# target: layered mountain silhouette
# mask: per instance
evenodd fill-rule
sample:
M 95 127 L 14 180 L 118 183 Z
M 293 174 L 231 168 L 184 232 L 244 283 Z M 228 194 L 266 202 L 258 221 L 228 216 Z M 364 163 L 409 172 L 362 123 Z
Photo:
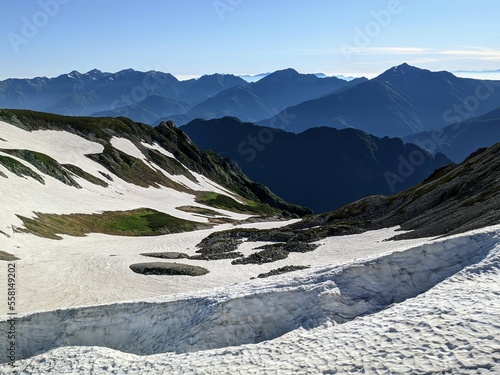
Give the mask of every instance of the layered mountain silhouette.
M 237 116 L 249 120 L 261 120 L 272 116 L 287 107 L 356 85 L 367 79 L 356 79 L 349 82 L 335 77 L 318 78 L 315 74 L 301 74 L 292 69 L 288 69 L 272 73 L 254 83 L 250 83 L 239 77 L 228 74 L 214 74 L 184 81 L 180 81 L 171 74 L 154 71 L 143 72 L 127 69 L 116 73 L 107 73 L 96 70 L 83 74 L 76 71 L 53 78 L 41 77 L 30 79 L 9 79 L 0 82 L 0 107 L 6 108 L 35 110 L 65 115 L 92 116 L 128 117 L 135 121 L 157 124 L 165 120 L 175 120 L 178 124 L 186 123 L 195 118 L 214 118 L 229 115 Z
M 246 81 L 236 76 L 215 74 L 204 76 L 196 80 L 179 81 L 171 74 L 154 71 L 143 72 L 127 69 L 116 73 L 106 73 L 96 70 L 83 74 L 76 71 L 53 78 L 41 77 L 30 79 L 10 79 L 0 82 L 0 107 L 7 108 L 36 110 L 66 115 L 91 115 L 97 113 L 116 117 L 126 114 L 131 118 L 139 121 L 152 119 L 157 120 L 161 117 L 170 113 L 176 114 L 185 112 L 194 105 L 203 101 L 221 91 L 237 85 L 247 85 Z
M 174 122 L 181 124 L 199 118 L 210 119 L 228 116 L 237 117 L 243 121 L 257 121 L 273 116 L 286 107 L 297 104 L 329 94 L 347 89 L 365 81 L 365 78 L 359 78 L 348 82 L 335 77 L 320 78 L 314 74 L 301 74 L 293 69 L 286 69 L 272 73 L 253 83 L 247 85 L 234 87 L 219 93 L 189 110 L 184 116 L 171 117 Z
M 111 110 L 93 113 L 92 116 L 101 117 L 113 117 L 122 116 L 130 118 L 136 121 L 148 124 L 151 124 L 158 121 L 160 117 L 170 117 L 174 115 L 179 115 L 185 113 L 190 107 L 189 103 L 180 101 L 157 95 L 152 95 L 139 102 L 130 105 L 118 107 Z
M 299 134 L 290 133 L 279 129 L 261 127 L 251 123 L 245 123 L 235 118 L 228 117 L 214 120 L 195 120 L 181 128 L 201 149 L 209 149 L 235 161 L 249 177 L 268 186 L 285 200 L 311 208 L 316 212 L 325 212 L 369 195 L 378 194 L 389 194 L 406 189 L 424 180 L 436 169 L 452 162 L 443 155 L 439 154 L 434 156 L 415 145 L 403 143 L 401 139 L 372 136 L 360 130 L 350 129 L 337 130 L 325 127 L 311 129 Z
M 500 107 L 495 110 L 484 115 L 448 126 L 444 128 L 432 131 L 415 134 L 404 138 L 404 141 L 416 144 L 425 149 L 434 153 L 441 152 L 445 154 L 452 160 L 457 163 L 462 162 L 466 157 L 477 149 L 491 146 L 500 140 Z
M 283 112 L 272 118 L 259 122 L 260 125 L 278 126 L 288 131 L 300 132 L 312 127 L 325 126 L 340 128 L 354 127 L 377 136 L 405 136 L 435 129 L 484 114 L 498 107 L 500 100 L 500 81 L 487 81 L 459 78 L 448 72 L 433 72 L 413 67 L 406 63 L 392 68 L 375 78 L 346 90 L 286 108 Z M 279 120 L 287 118 L 286 123 Z

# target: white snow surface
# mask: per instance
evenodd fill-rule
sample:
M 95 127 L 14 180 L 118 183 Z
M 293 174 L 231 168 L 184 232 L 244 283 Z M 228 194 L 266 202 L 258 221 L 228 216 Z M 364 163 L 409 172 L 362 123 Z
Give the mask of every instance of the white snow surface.
M 207 222 L 207 218 L 175 209 L 182 205 L 198 205 L 192 195 L 165 188 L 142 188 L 126 182 L 113 175 L 109 187 L 104 188 L 75 177 L 82 189 L 67 186 L 44 174 L 45 186 L 30 178 L 21 178 L 0 167 L 0 196 L 0 249 L 21 258 L 16 261 L 16 360 L 13 367 L 7 363 L 9 343 L 5 336 L 0 342 L 0 373 L 25 374 L 165 374 L 337 373 L 412 374 L 458 373 L 463 374 L 500 373 L 500 225 L 440 239 L 420 239 L 404 241 L 384 241 L 396 234 L 396 227 L 356 235 L 333 237 L 318 241 L 319 248 L 309 253 L 291 253 L 287 259 L 260 265 L 232 265 L 230 260 L 210 261 L 178 260 L 183 263 L 206 267 L 211 272 L 201 277 L 138 275 L 129 270 L 130 264 L 160 260 L 139 255 L 148 252 L 179 252 L 194 256 L 197 244 L 211 232 L 234 228 L 230 223 L 207 230 L 154 237 L 134 238 L 93 234 L 83 237 L 64 236 L 59 242 L 12 230 L 23 223 L 15 215 L 33 216 L 35 212 L 58 213 L 91 213 L 148 207 L 193 221 Z M 110 172 L 84 155 L 103 152 L 102 145 L 65 132 L 51 131 L 31 132 L 0 122 L 0 149 L 27 149 L 47 154 L 62 163 L 71 163 L 100 178 Z M 168 176 L 197 190 L 228 192 L 224 187 L 194 173 L 198 183 L 181 176 Z M 0 332 L 8 332 L 7 282 L 0 282 Z M 249 280 L 260 274 L 287 265 L 308 265 L 309 269 L 264 279 Z M 128 154 L 145 160 L 140 151 L 131 141 L 113 137 L 113 146 Z M 282 221 L 239 225 L 243 227 L 273 228 L 288 224 Z M 237 250 L 247 255 L 265 243 L 244 242 Z M 250 216 L 215 210 L 234 219 L 243 220 Z M 0 280 L 7 280 L 7 266 L 0 268 Z M 38 173 L 32 165 L 15 158 Z M 161 146 L 143 144 L 161 151 Z
M 426 243 L 408 248 L 341 264 L 335 264 L 207 291 L 128 302 L 57 310 L 21 315 L 16 325 L 19 360 L 12 369 L 5 364 L 0 368 L 15 373 L 44 373 L 50 370 L 56 373 L 228 373 L 389 373 L 425 374 L 432 373 L 494 373 L 500 371 L 500 225 Z M 6 352 L 5 341 L 0 344 L 0 353 Z M 8 323 L 4 321 L 0 323 L 5 330 Z

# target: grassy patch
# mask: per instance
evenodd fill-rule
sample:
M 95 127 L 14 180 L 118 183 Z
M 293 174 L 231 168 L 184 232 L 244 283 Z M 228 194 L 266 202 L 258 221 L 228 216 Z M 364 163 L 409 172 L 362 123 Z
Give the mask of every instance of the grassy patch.
M 194 182 L 197 182 L 197 180 L 180 162 L 165 155 L 157 151 L 152 149 L 148 149 L 147 151 L 150 160 L 157 165 L 167 172 L 172 175 L 182 175 Z
M 28 167 L 16 160 L 12 158 L 0 155 L 0 164 L 2 165 L 11 172 L 15 174 L 20 177 L 30 177 L 34 179 L 42 184 L 45 184 L 44 179 L 38 174 Z
M 70 131 L 88 138 L 96 138 L 109 141 L 113 135 L 111 133 L 134 135 L 137 133 L 137 126 L 133 121 L 123 117 L 116 118 L 75 117 L 25 110 L 3 109 L 0 112 L 0 118 L 12 124 L 16 125 L 21 124 L 30 130 L 49 129 L 60 129 Z
M 61 165 L 55 160 L 49 156 L 44 154 L 27 150 L 1 149 L 0 151 L 10 154 L 22 159 L 31 164 L 35 167 L 41 172 L 50 176 L 62 182 L 67 185 L 72 187 L 81 188 L 67 171 L 63 169 Z
M 19 258 L 9 253 L 2 251 L 0 251 L 0 261 L 12 261 L 19 260 Z
M 243 204 L 228 196 L 212 192 L 202 192 L 197 195 L 196 202 L 202 204 L 217 208 L 235 212 L 265 216 L 270 216 L 276 213 L 275 210 L 266 204 L 258 203 L 251 201 L 247 201 L 248 204 Z
M 85 171 L 77 166 L 70 164 L 63 164 L 62 166 L 79 177 L 84 179 L 96 185 L 98 185 L 104 187 L 109 187 L 108 183 L 100 179 Z
M 99 233 L 111 235 L 132 236 L 151 236 L 210 228 L 209 224 L 198 223 L 174 217 L 170 215 L 150 209 L 142 208 L 136 210 L 126 211 L 109 211 L 98 214 L 70 214 L 64 215 L 37 213 L 37 217 L 33 219 L 21 216 L 17 216 L 23 221 L 25 227 L 25 231 L 42 237 L 53 239 L 62 239 L 58 234 L 64 234 L 74 236 L 83 236 L 89 233 Z
M 216 212 L 216 211 L 200 207 L 194 206 L 179 206 L 181 207 L 176 207 L 176 209 L 184 212 L 193 213 L 206 216 L 224 216 Z
M 115 148 L 108 144 L 104 146 L 104 151 L 100 154 L 91 154 L 86 156 L 105 167 L 109 171 L 118 176 L 127 182 L 146 188 L 151 186 L 156 187 L 163 186 L 172 188 L 178 191 L 187 192 L 192 192 L 188 188 L 171 180 L 159 171 L 154 170 L 148 166 L 141 160 L 131 156 Z

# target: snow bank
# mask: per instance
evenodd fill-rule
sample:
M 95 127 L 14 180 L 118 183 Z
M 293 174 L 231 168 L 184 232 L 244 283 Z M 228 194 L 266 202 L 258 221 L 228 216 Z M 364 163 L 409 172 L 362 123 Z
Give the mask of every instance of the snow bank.
M 168 297 L 146 301 L 50 311 L 21 316 L 17 324 L 19 358 L 25 358 L 57 348 L 67 346 L 99 346 L 141 355 L 170 352 L 183 353 L 259 342 L 276 338 L 299 328 L 313 329 L 329 322 L 345 323 L 357 317 L 379 311 L 394 303 L 399 303 L 422 293 L 469 265 L 477 263 L 486 257 L 499 256 L 498 231 L 458 236 L 378 257 L 339 266 L 334 266 L 300 272 L 297 276 L 285 275 L 268 280 L 256 280 L 251 283 L 227 288 L 216 293 L 196 294 L 175 299 Z M 5 340 L 0 343 L 0 353 L 6 353 Z M 9 323 L 3 320 L 0 324 L 0 330 L 4 331 Z
M 149 162 L 145 156 L 129 139 L 118 137 L 112 137 L 110 141 L 111 145 L 115 148 L 131 156 L 143 161 L 147 165 L 149 166 Z

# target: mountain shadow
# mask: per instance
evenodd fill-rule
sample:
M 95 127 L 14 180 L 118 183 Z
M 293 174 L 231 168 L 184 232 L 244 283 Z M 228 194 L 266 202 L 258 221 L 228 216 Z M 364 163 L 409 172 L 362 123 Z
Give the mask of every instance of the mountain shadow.
M 215 120 L 196 120 L 180 128 L 202 149 L 209 149 L 235 161 L 249 177 L 264 184 L 288 201 L 308 207 L 317 212 L 330 211 L 350 202 L 374 194 L 391 194 L 408 188 L 424 180 L 436 169 L 452 162 L 441 154 L 433 155 L 412 144 L 404 144 L 401 139 L 384 137 L 379 138 L 354 129 L 313 128 L 299 134 L 289 133 L 278 129 L 262 127 L 233 118 L 227 117 Z

